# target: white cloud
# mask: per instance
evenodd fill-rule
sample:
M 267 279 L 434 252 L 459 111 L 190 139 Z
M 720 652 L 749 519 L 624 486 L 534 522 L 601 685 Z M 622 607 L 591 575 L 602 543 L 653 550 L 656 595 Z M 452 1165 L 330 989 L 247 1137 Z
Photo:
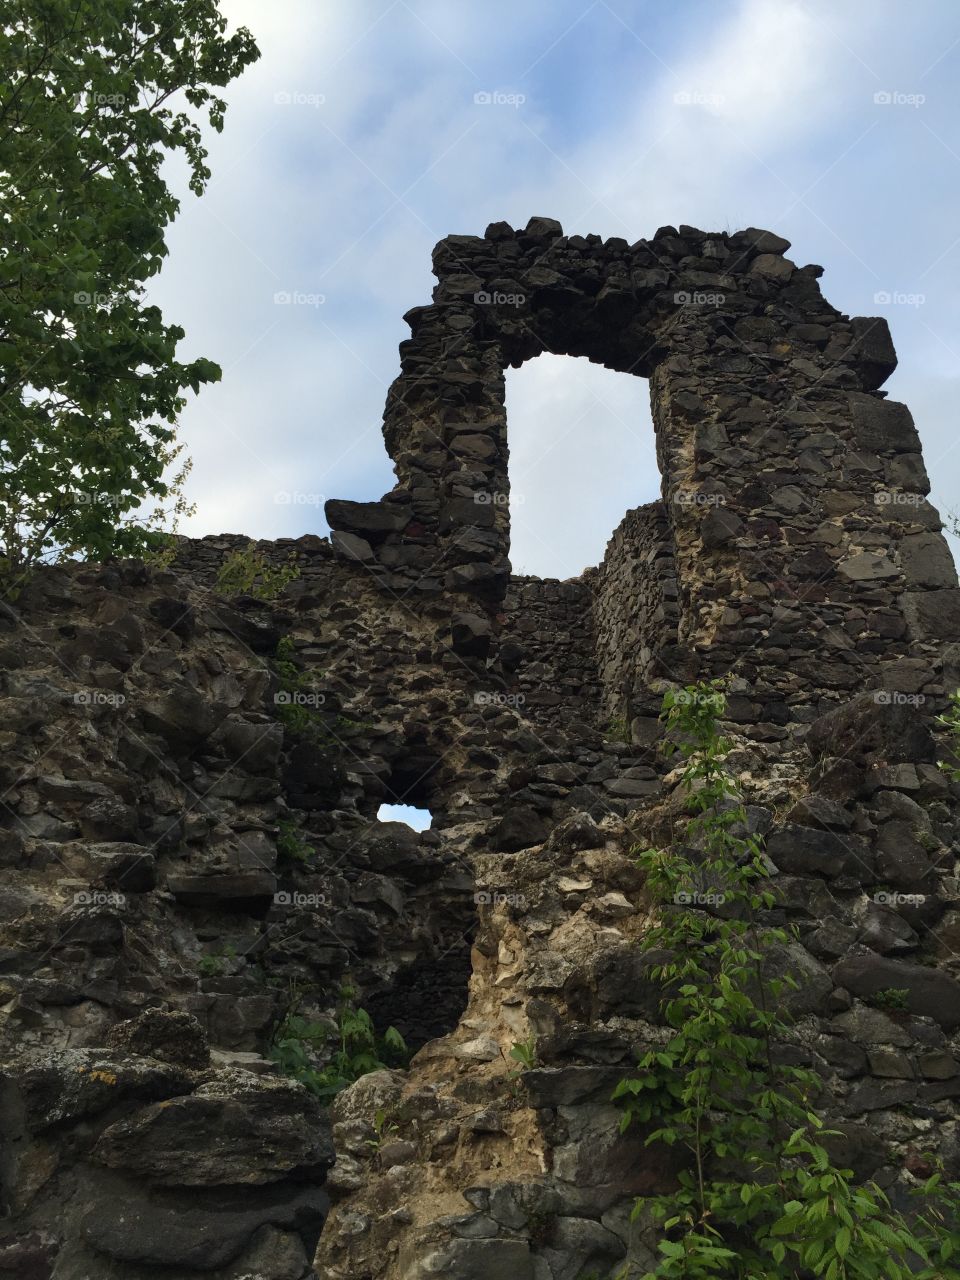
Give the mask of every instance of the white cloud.
M 889 0 L 854 0 L 839 9 L 821 0 L 744 0 L 723 9 L 689 0 L 682 12 L 622 13 L 649 48 L 637 43 L 614 15 L 623 0 L 595 5 L 577 26 L 579 4 L 532 12 L 496 0 L 483 11 L 422 0 L 352 3 L 291 0 L 271 10 L 247 0 L 228 0 L 227 18 L 251 25 L 264 57 L 230 89 L 225 133 L 211 142 L 211 188 L 199 203 L 188 193 L 170 239 L 172 257 L 153 290 L 168 317 L 189 330 L 185 349 L 221 360 L 225 379 L 185 412 L 182 434 L 197 462 L 191 491 L 201 506 L 190 532 L 244 529 L 260 537 L 325 529 L 318 509 L 274 504 L 274 491 L 294 487 L 340 497 L 375 497 L 393 484 L 379 429 L 387 387 L 398 371 L 397 343 L 408 335 L 401 313 L 431 298 L 430 249 L 450 232 L 481 233 L 487 221 L 504 218 L 520 226 L 534 213 L 559 217 L 568 231 L 640 237 L 663 223 L 687 222 L 709 229 L 768 226 L 795 240 L 794 257 L 825 264 L 824 293 L 836 305 L 869 315 L 875 288 L 897 283 L 916 238 L 905 231 L 920 219 L 933 219 L 921 269 L 945 253 L 930 279 L 923 321 L 940 339 L 924 338 L 917 315 L 891 317 L 902 363 L 894 394 L 911 400 L 920 368 L 947 374 L 941 346 L 956 347 L 955 288 L 944 284 L 960 254 L 949 249 L 956 182 L 943 181 L 952 160 L 923 124 L 950 138 L 945 122 L 873 111 L 871 94 L 879 87 L 911 88 L 949 40 L 901 33 Z M 616 421 L 591 399 L 595 392 L 627 416 L 635 389 L 645 407 L 646 385 L 592 369 L 581 375 L 574 360 L 549 374 L 544 359 L 510 377 L 512 482 L 527 498 L 517 517 L 513 561 L 564 575 L 593 562 L 626 508 L 652 496 L 657 480 Z M 536 449 L 586 406 L 597 477 L 584 485 L 574 452 L 559 445 L 537 462 Z M 889 176 L 919 155 L 942 198 L 915 207 Z M 945 394 L 918 421 L 925 440 L 948 443 L 957 431 L 943 426 Z M 527 93 L 520 107 L 474 104 L 474 92 L 501 86 Z M 273 306 L 276 290 L 323 292 L 324 306 Z M 608 106 L 586 127 L 571 115 L 585 88 Z M 324 96 L 317 106 L 275 103 L 276 93 Z M 613 42 L 622 57 L 615 70 L 595 60 Z M 700 105 L 675 102 L 680 90 L 711 99 Z M 620 456 L 637 458 L 637 475 L 611 464 Z M 960 477 L 960 454 L 953 453 L 943 479 Z M 599 24 L 608 24 L 605 42 L 588 38 Z

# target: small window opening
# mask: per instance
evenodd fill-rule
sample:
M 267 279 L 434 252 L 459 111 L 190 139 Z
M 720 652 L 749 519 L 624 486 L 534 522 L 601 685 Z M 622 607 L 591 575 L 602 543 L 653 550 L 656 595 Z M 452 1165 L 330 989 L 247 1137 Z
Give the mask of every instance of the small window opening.
M 402 804 L 391 804 L 383 803 L 377 811 L 377 819 L 382 822 L 401 822 L 419 832 L 429 829 L 432 821 L 432 815 L 428 809 Z

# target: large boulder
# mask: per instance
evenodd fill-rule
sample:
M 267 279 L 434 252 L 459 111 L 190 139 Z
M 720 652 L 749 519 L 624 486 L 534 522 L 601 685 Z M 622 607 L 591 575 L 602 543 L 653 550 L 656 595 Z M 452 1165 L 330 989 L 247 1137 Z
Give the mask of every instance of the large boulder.
M 113 1123 L 99 1137 L 92 1154 L 100 1164 L 148 1179 L 153 1184 L 172 1186 L 246 1185 L 277 1182 L 291 1175 L 320 1177 L 334 1160 L 328 1120 L 318 1101 L 301 1086 L 287 1079 L 253 1076 L 243 1070 L 225 1070 L 187 1096 L 144 1107 Z
M 906 1007 L 912 1013 L 933 1018 L 947 1031 L 953 1031 L 960 1027 L 960 984 L 944 971 L 931 967 L 879 956 L 873 952 L 862 949 L 848 956 L 833 968 L 834 982 L 860 998 L 868 1000 L 885 991 L 906 991 Z
M 196 1018 L 186 1012 L 152 1008 L 146 1010 L 135 1018 L 116 1024 L 107 1035 L 106 1043 L 109 1048 L 195 1069 L 202 1069 L 208 1065 L 210 1054 L 202 1028 Z
M 398 532 L 409 523 L 410 515 L 404 508 L 382 502 L 359 502 L 348 500 L 331 499 L 325 503 L 324 512 L 330 528 L 357 535 L 369 544 L 384 539 L 389 533 Z
M 316 1243 L 328 1206 L 328 1198 L 319 1187 L 192 1189 L 188 1200 L 180 1193 L 153 1188 L 141 1189 L 99 1174 L 85 1185 L 85 1198 L 89 1205 L 80 1218 L 82 1237 L 93 1249 L 121 1262 L 203 1271 L 219 1268 L 234 1259 L 258 1230 L 267 1225 L 306 1230 L 309 1243 Z
M 811 725 L 805 740 L 812 753 L 833 757 L 844 757 L 862 765 L 870 763 L 934 762 L 936 758 L 935 744 L 927 720 L 917 705 L 892 698 L 882 690 L 861 693 L 852 700 L 823 715 Z

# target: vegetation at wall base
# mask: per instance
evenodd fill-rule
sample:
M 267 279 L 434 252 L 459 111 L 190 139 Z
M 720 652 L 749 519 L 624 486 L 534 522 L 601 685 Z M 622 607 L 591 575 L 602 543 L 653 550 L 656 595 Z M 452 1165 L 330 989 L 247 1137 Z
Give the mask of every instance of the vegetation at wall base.
M 342 987 L 336 1011 L 335 1028 L 326 1022 L 312 1021 L 290 1008 L 279 1024 L 274 1035 L 270 1055 L 285 1075 L 297 1080 L 324 1102 L 330 1103 L 338 1092 L 364 1075 L 374 1071 L 406 1065 L 409 1055 L 405 1041 L 396 1028 L 389 1026 L 382 1036 L 377 1033 L 369 1014 L 354 1003 L 356 993 L 351 987 Z M 327 1059 L 321 1066 L 317 1064 L 322 1057 Z
M 820 1280 L 946 1280 L 960 1275 L 960 1182 L 945 1183 L 938 1172 L 916 1188 L 914 1211 L 908 1217 L 896 1210 L 876 1183 L 855 1184 L 851 1170 L 835 1166 L 823 1141 L 831 1134 L 814 1108 L 819 1082 L 810 1071 L 781 1064 L 773 1048 L 790 1034 L 779 1008 L 794 980 L 768 976 L 770 952 L 792 941 L 787 931 L 762 925 L 762 914 L 776 904 L 760 842 L 748 832 L 747 812 L 723 761 L 729 746 L 719 728 L 725 705 L 723 682 L 713 681 L 666 693 L 662 714 L 671 753 L 679 750 L 691 813 L 683 838 L 669 850 L 637 850 L 661 906 L 659 923 L 645 936 L 644 949 L 662 957 L 648 972 L 667 988 L 661 1008 L 671 1033 L 665 1044 L 645 1053 L 613 1094 L 624 1109 L 622 1128 L 636 1122 L 652 1127 L 645 1141 L 680 1148 L 685 1159 L 675 1192 L 636 1201 L 634 1219 L 651 1214 L 662 1230 L 657 1267 L 643 1280 Z M 628 1266 L 619 1275 L 639 1278 Z

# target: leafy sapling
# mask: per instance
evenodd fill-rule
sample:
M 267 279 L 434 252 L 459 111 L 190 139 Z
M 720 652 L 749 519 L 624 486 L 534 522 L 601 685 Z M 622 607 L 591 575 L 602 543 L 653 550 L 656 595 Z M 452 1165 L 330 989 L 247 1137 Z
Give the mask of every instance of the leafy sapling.
M 661 1225 L 660 1258 L 643 1280 L 767 1280 L 815 1277 L 829 1280 L 940 1280 L 960 1274 L 950 1263 L 960 1250 L 960 1183 L 945 1183 L 938 1173 L 918 1190 L 918 1210 L 909 1218 L 894 1208 L 876 1183 L 854 1184 L 852 1171 L 834 1165 L 824 1141 L 830 1135 L 814 1108 L 820 1082 L 810 1071 L 783 1064 L 775 1045 L 789 1038 L 789 1025 L 781 1010 L 794 979 L 770 977 L 769 958 L 793 936 L 764 923 L 764 913 L 775 904 L 759 842 L 748 834 L 744 805 L 723 761 L 729 746 L 719 730 L 725 706 L 722 682 L 707 682 L 667 694 L 663 708 L 669 751 L 678 751 L 683 763 L 682 784 L 692 813 L 682 839 L 668 850 L 638 850 L 638 859 L 664 911 L 641 945 L 658 956 L 647 972 L 665 985 L 661 1008 L 669 1032 L 664 1043 L 640 1053 L 635 1069 L 618 1084 L 613 1097 L 623 1106 L 622 1129 L 636 1122 L 647 1126 L 646 1141 L 678 1150 L 677 1191 L 637 1202 L 634 1217 L 649 1208 Z M 720 918 L 701 909 L 683 889 L 702 876 L 722 891 L 725 910 Z

